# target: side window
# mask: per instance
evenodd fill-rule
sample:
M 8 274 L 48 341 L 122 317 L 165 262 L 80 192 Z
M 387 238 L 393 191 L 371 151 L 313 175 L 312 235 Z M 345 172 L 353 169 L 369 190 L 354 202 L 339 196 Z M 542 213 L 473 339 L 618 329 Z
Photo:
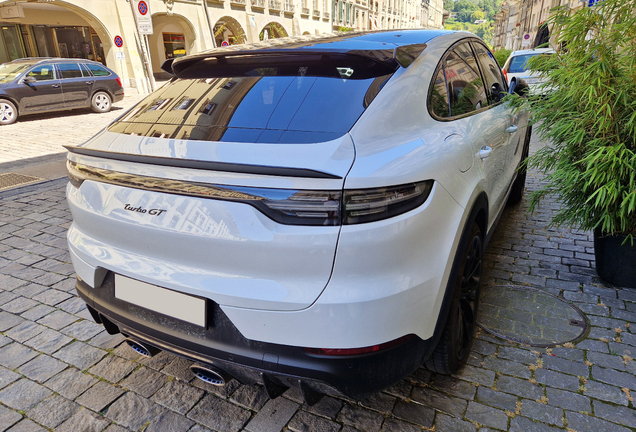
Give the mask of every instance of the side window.
M 452 117 L 472 112 L 480 109 L 487 104 L 486 94 L 482 80 L 469 44 L 463 43 L 458 46 L 449 52 L 443 62 L 444 69 L 447 81 L 451 112 Z
M 490 52 L 485 46 L 480 43 L 473 43 L 481 69 L 484 76 L 485 84 L 489 91 L 490 95 L 490 103 L 497 103 L 504 97 L 507 90 L 507 86 L 503 77 L 499 66 Z
M 90 77 L 92 76 L 90 72 L 87 68 L 87 65 L 85 64 L 81 64 L 81 69 L 83 77 Z
M 430 111 L 438 117 L 445 118 L 450 117 L 450 112 L 447 89 L 443 65 L 439 70 L 434 79 L 433 85 L 432 85 L 429 97 L 429 103 Z
M 80 69 L 79 64 L 75 63 L 62 63 L 57 65 L 62 75 L 62 79 L 77 78 L 82 78 L 82 73 Z
M 35 67 L 31 71 L 26 74 L 27 77 L 32 77 L 39 81 L 50 80 L 55 79 L 54 68 L 52 64 L 46 64 L 48 65 L 43 65 Z
M 103 67 L 95 64 L 85 64 L 95 77 L 103 76 L 107 76 L 111 73 Z

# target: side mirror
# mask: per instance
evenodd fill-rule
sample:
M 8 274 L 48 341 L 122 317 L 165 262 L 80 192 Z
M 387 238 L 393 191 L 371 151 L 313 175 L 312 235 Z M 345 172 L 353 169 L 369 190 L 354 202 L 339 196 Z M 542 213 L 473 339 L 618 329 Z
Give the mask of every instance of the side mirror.
M 498 83 L 497 82 L 491 85 L 491 93 L 495 102 L 499 102 L 503 97 L 504 90 L 502 86 Z
M 29 85 L 37 82 L 36 78 L 35 78 L 32 76 L 28 76 L 23 79 L 23 83 Z
M 525 80 L 524 80 L 520 78 L 516 78 L 511 81 L 509 89 L 509 93 L 511 94 L 515 93 L 520 96 L 522 97 L 526 97 L 529 87 Z

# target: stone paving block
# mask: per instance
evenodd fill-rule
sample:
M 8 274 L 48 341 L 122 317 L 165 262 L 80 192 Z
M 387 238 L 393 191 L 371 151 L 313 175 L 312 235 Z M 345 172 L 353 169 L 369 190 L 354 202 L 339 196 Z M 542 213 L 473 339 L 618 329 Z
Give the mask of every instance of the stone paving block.
M 103 357 L 108 353 L 104 351 L 78 341 L 75 342 L 60 349 L 60 350 L 53 354 L 53 356 L 74 366 L 81 370 L 87 369 L 98 362 Z
M 0 310 L 0 332 L 5 332 L 10 329 L 18 325 L 24 321 L 24 319 L 18 316 L 11 313 Z
M 500 346 L 498 350 L 497 356 L 504 359 L 511 360 L 528 365 L 535 364 L 538 358 L 539 358 L 539 354 L 534 353 L 531 351 L 523 349 L 507 346 Z
M 410 396 L 411 390 L 413 386 L 407 379 L 404 379 L 384 390 L 388 394 L 404 399 L 408 398 Z M 458 379 L 454 381 L 459 381 Z
M 310 407 L 308 406 L 304 406 L 304 409 L 313 414 L 331 419 L 335 419 L 337 415 L 343 406 L 343 402 L 339 400 L 329 396 L 325 396 L 316 404 Z
M 53 289 L 50 289 L 34 297 L 33 299 L 50 306 L 54 306 L 66 300 L 72 296 L 71 294 Z
M 543 369 L 537 369 L 535 372 L 535 380 L 538 382 L 547 386 L 572 391 L 578 391 L 580 383 L 577 377 L 571 375 L 567 375 L 549 370 Z
M 505 412 L 470 400 L 466 411 L 465 418 L 483 425 L 492 427 L 498 429 L 506 430 L 508 426 L 508 417 Z
M 626 428 L 588 415 L 567 411 L 566 412 L 566 419 L 568 422 L 568 428 L 577 431 L 611 432 L 630 432 L 630 430 Z
M 464 365 L 459 371 L 452 375 L 453 377 L 461 379 L 472 383 L 476 383 L 490 387 L 494 386 L 495 377 L 495 373 L 494 371 L 477 368 L 469 365 Z
M 85 432 L 102 432 L 110 423 L 108 420 L 99 415 L 95 414 L 85 408 L 79 410 L 70 418 L 56 428 L 56 432 L 76 432 L 80 431 Z
M 37 352 L 16 342 L 15 342 L 0 348 L 0 365 L 4 366 L 10 369 L 15 369 L 34 358 L 39 354 Z
M 17 381 L 0 391 L 0 402 L 11 408 L 22 411 L 26 411 L 27 410 L 44 399 L 50 396 L 52 393 L 49 389 L 27 379 L 22 379 Z
M 500 373 L 506 374 L 521 378 L 530 378 L 532 374 L 527 365 L 508 360 L 504 360 L 493 357 L 486 357 L 484 360 L 484 368 Z
M 582 363 L 571 361 L 554 356 L 551 356 L 543 356 L 543 367 L 546 369 L 550 369 L 555 371 L 572 375 L 581 376 L 585 377 L 589 376 L 589 370 L 588 366 Z
M 16 299 L 16 298 L 20 298 L 20 294 L 11 292 L 10 291 L 6 291 L 4 292 L 0 292 L 0 307 Z
M 38 351 L 40 351 L 50 355 L 72 341 L 72 339 L 55 331 L 50 329 L 46 329 L 35 337 L 25 341 L 25 345 L 29 346 Z
M 178 432 L 185 431 L 195 424 L 194 422 L 181 415 L 179 415 L 170 411 L 165 411 L 156 418 L 150 421 L 150 423 L 144 430 L 144 432 Z
M 435 430 L 439 432 L 447 431 L 458 432 L 475 432 L 476 428 L 474 424 L 466 421 L 449 416 L 444 414 L 438 413 L 435 419 Z M 393 430 L 391 429 L 387 429 L 387 432 Z
M 46 329 L 42 326 L 31 321 L 25 321 L 9 330 L 4 334 L 17 342 L 23 342 L 31 338 L 36 336 Z
M 620 387 L 625 387 L 631 390 L 636 390 L 636 377 L 632 374 L 616 371 L 612 369 L 608 369 L 597 366 L 592 366 L 592 376 L 595 380 Z
M 558 426 L 563 426 L 563 411 L 562 409 L 550 406 L 530 400 L 523 399 L 521 407 L 521 414 L 532 419 Z
M 547 425 L 543 423 L 539 422 L 517 415 L 510 422 L 510 432 L 562 432 L 563 429 L 552 426 Z
M 398 400 L 393 410 L 394 416 L 412 423 L 429 428 L 432 427 L 435 416 L 435 411 L 432 409 L 413 402 L 409 402 Z
M 204 394 L 202 390 L 198 389 L 178 380 L 170 380 L 163 387 L 152 396 L 151 400 L 171 410 L 184 415 L 201 399 Z M 267 399 L 263 399 L 261 404 L 259 396 L 259 403 L 252 403 L 253 406 L 258 407 L 252 409 L 260 409 Z M 245 387 L 253 387 L 251 386 L 242 386 Z
M 128 432 L 128 429 L 122 427 L 113 423 L 104 430 L 104 432 Z M 190 429 L 189 432 L 194 432 L 194 429 Z
M 477 392 L 476 400 L 482 404 L 493 406 L 499 408 L 513 412 L 515 412 L 518 398 L 515 396 L 504 393 L 480 386 Z
M 367 408 L 380 412 L 384 414 L 390 414 L 394 407 L 396 402 L 396 398 L 392 396 L 385 393 L 377 393 L 363 399 L 359 401 L 359 404 Z
M 290 431 L 295 432 L 338 432 L 342 426 L 334 422 L 301 410 L 299 410 L 290 421 L 288 427 Z M 415 429 L 414 432 L 420 432 L 420 429 Z M 396 429 L 386 429 L 389 430 L 398 430 Z
M 621 388 L 605 384 L 592 380 L 588 380 L 585 386 L 584 394 L 590 397 L 617 404 L 627 406 L 629 402 L 625 393 L 621 389 Z
M 575 347 L 585 350 L 595 351 L 603 353 L 609 353 L 608 343 L 599 340 L 587 339 L 578 343 Z
M 462 417 L 467 405 L 467 401 L 456 397 L 449 396 L 438 391 L 427 388 L 417 387 L 413 389 L 412 395 L 412 399 L 424 405 L 457 417 Z
M 345 425 L 348 425 L 360 430 L 371 432 L 376 432 L 380 430 L 384 418 L 381 414 L 355 406 L 346 403 L 345 405 L 338 415 L 337 420 Z
M 124 390 L 116 386 L 103 381 L 99 381 L 80 396 L 76 400 L 77 403 L 90 409 L 96 412 L 100 412 L 123 394 L 125 393 Z
M 138 430 L 144 425 L 163 413 L 165 409 L 158 405 L 132 392 L 128 392 L 118 399 L 110 406 L 104 416 L 132 430 Z
M 21 317 L 31 321 L 36 321 L 41 318 L 47 315 L 56 309 L 55 308 L 42 304 L 40 304 L 20 314 Z
M 68 365 L 45 354 L 41 354 L 20 367 L 17 371 L 31 379 L 42 383 L 63 370 L 68 366 Z
M 230 432 L 237 432 L 243 428 L 251 416 L 249 411 L 220 399 L 213 395 L 208 395 L 201 401 L 188 413 L 187 417 L 212 429 L 217 431 Z
M 33 407 L 27 412 L 27 416 L 38 423 L 51 429 L 55 429 L 60 424 L 65 421 L 78 411 L 80 407 L 76 404 L 58 395 L 53 395 Z
M 606 354 L 595 352 L 589 352 L 587 355 L 588 360 L 594 364 L 601 367 L 614 369 L 622 371 L 627 371 L 626 365 L 623 363 L 623 359 L 620 355 L 624 353 L 618 353 L 615 355 Z
M 135 363 L 114 355 L 108 355 L 93 367 L 89 369 L 90 373 L 113 383 L 117 383 L 132 372 L 138 365 Z
M 192 379 L 192 373 L 190 367 L 193 363 L 192 361 L 179 357 L 173 357 L 172 361 L 169 362 L 167 366 L 162 369 L 161 372 L 180 379 L 184 381 L 188 381 Z
M 0 288 L 7 291 L 11 291 L 17 288 L 28 284 L 28 282 L 11 276 L 5 275 L 0 274 Z
M 230 398 L 231 401 L 236 404 L 252 410 L 257 411 L 261 409 L 269 399 L 263 386 L 254 384 L 250 385 L 243 385 L 233 392 Z M 193 390 L 199 390 L 191 386 L 187 386 Z M 199 397 L 195 398 L 194 402 L 198 401 Z M 174 380 L 170 382 L 175 382 L 178 380 Z M 171 384 L 169 383 L 164 388 Z
M 432 379 L 430 386 L 449 394 L 463 399 L 470 400 L 474 399 L 477 388 L 475 385 L 446 375 L 436 374 Z
M 1 389 L 18 380 L 21 376 L 21 375 L 10 370 L 4 367 L 0 366 L 0 389 Z
M 584 363 L 584 354 L 583 350 L 574 348 L 556 347 L 551 350 L 552 355 L 576 362 Z
M 59 330 L 78 320 L 77 317 L 62 311 L 56 309 L 56 311 L 48 315 L 37 321 L 38 323 L 46 326 L 51 328 L 55 330 Z
M 2 309 L 7 312 L 19 315 L 20 314 L 37 305 L 38 305 L 38 302 L 34 300 L 24 297 L 20 296 L 2 305 Z
M 9 428 L 20 420 L 24 417 L 18 412 L 5 407 L 0 404 L 0 431 L 4 431 Z
M 115 335 L 111 335 L 107 333 L 107 331 L 103 330 L 86 343 L 90 345 L 101 349 L 108 350 L 113 349 L 122 343 L 125 339 L 123 335 L 119 334 Z
M 73 297 L 57 305 L 57 307 L 71 314 L 75 314 L 80 312 L 86 308 L 86 304 L 81 298 L 77 297 Z
M 73 368 L 68 368 L 50 379 L 43 385 L 67 398 L 72 400 L 87 390 L 96 383 L 99 381 L 90 375 L 81 372 Z
M 48 272 L 38 277 L 33 279 L 32 278 L 32 282 L 50 287 L 51 286 L 67 278 L 67 276 L 49 272 Z M 54 290 L 57 296 L 58 290 Z M 53 301 L 52 297 L 50 301 Z
M 44 428 L 35 423 L 29 419 L 23 419 L 23 420 L 14 425 L 6 431 L 8 432 L 48 432 Z
M 144 397 L 149 398 L 163 386 L 168 382 L 168 377 L 151 369 L 145 367 L 141 367 L 136 370 L 120 383 L 122 386 L 139 394 Z
M 282 429 L 290 420 L 299 408 L 299 404 L 284 398 L 270 399 L 247 425 L 244 430 L 251 432 L 276 432 Z
M 616 406 L 599 401 L 593 401 L 594 409 L 594 413 L 596 417 L 599 417 L 609 421 L 633 428 L 636 428 L 636 414 L 633 409 L 625 407 Z

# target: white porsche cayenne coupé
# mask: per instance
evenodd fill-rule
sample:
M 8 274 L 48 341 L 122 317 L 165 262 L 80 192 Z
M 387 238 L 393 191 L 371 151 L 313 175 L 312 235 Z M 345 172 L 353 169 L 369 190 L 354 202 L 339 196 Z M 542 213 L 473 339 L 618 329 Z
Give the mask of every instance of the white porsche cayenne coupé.
M 201 379 L 220 385 L 233 378 L 245 383 L 262 383 L 271 398 L 297 386 L 310 405 L 324 394 L 343 394 L 356 399 L 390 386 L 422 365 L 449 374 L 462 365 L 470 350 L 477 305 L 484 248 L 506 203 L 521 200 L 526 174 L 517 168 L 528 153 L 530 133 L 525 113 L 515 113 L 503 99 L 509 88 L 489 49 L 473 34 L 432 29 L 359 33 L 327 38 L 288 38 L 222 48 L 169 61 L 163 67 L 175 77 L 82 146 L 68 146 L 68 199 L 74 220 L 67 236 L 80 292 L 95 320 L 112 333 L 122 332 L 135 350 L 149 356 L 162 349 L 201 363 L 192 369 Z

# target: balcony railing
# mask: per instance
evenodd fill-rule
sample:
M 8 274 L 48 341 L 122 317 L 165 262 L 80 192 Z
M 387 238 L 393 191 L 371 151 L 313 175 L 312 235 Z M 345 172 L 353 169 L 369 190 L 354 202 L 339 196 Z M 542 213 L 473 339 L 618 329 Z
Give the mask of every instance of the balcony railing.
M 256 8 L 260 8 L 264 9 L 265 7 L 265 0 L 251 0 L 251 3 L 252 7 Z
M 295 5 L 290 3 L 285 3 L 284 7 L 284 11 L 288 13 L 294 13 L 295 11 Z
M 310 9 L 306 7 L 303 7 L 301 10 L 301 14 L 307 16 L 310 14 Z
M 281 9 L 280 2 L 276 0 L 269 0 L 269 9 L 272 10 L 280 11 Z
M 230 0 L 230 3 L 233 4 L 239 5 L 241 6 L 245 6 L 246 4 L 246 0 Z

